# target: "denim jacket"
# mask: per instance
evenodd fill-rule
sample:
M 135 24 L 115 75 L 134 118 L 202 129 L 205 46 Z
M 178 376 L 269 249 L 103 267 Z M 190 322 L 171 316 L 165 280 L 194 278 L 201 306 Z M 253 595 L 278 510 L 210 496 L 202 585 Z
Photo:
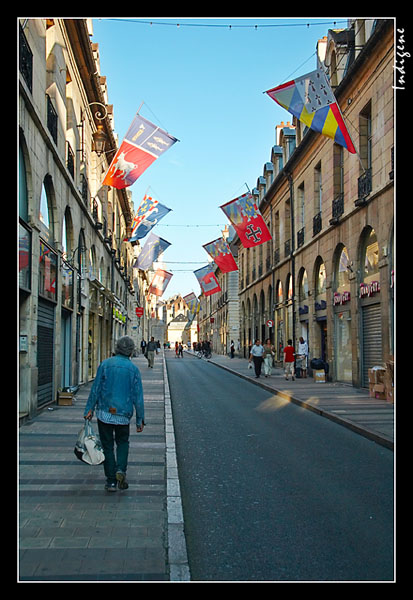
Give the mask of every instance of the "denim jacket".
M 93 383 L 85 409 L 84 416 L 90 411 L 94 411 L 95 407 L 105 412 L 120 416 L 124 416 L 131 419 L 133 415 L 133 410 L 135 407 L 136 421 L 136 425 L 140 426 L 144 420 L 144 408 L 143 391 L 140 372 L 138 368 L 132 362 L 129 358 L 120 354 L 118 354 L 113 357 L 104 360 L 100 365 L 97 371 L 96 377 Z

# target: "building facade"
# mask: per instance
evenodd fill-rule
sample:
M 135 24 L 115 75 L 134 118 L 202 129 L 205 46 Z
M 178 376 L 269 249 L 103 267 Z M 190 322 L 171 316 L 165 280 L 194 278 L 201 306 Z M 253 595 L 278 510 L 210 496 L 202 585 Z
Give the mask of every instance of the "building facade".
M 277 360 L 282 361 L 284 347 L 290 337 L 297 346 L 300 335 L 308 341 L 310 358 L 321 358 L 329 365 L 329 380 L 345 382 L 361 387 L 368 387 L 368 368 L 384 363 L 394 352 L 394 182 L 393 178 L 394 126 L 394 24 L 392 19 L 351 20 L 345 30 L 331 30 L 318 44 L 318 57 L 326 71 L 358 154 L 351 154 L 328 138 L 307 128 L 294 118 L 293 123 L 277 127 L 277 141 L 271 152 L 271 166 L 267 163 L 254 191 L 258 198 L 260 209 L 272 234 L 272 240 L 253 249 L 245 249 L 239 243 L 240 289 L 240 333 L 244 356 L 251 340 L 271 338 L 276 348 Z
M 135 313 L 136 300 L 140 293 L 141 282 L 133 277 L 133 246 L 122 241 L 129 235 L 133 212 L 130 192 L 102 186 L 101 182 L 117 147 L 112 106 L 108 105 L 106 79 L 100 75 L 99 47 L 91 41 L 92 27 L 89 19 L 19 19 L 19 271 L 19 376 L 20 414 L 29 417 L 48 404 L 56 401 L 58 390 L 86 382 L 94 377 L 99 363 L 112 353 L 116 337 L 134 332 L 138 338 L 139 323 Z M 106 143 L 104 150 L 98 145 L 103 136 Z

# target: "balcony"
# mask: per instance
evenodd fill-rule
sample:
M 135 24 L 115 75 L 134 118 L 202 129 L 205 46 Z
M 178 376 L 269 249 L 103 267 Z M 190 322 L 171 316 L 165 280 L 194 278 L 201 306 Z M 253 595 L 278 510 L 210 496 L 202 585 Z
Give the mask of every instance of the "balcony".
M 336 196 L 333 201 L 332 206 L 332 212 L 333 218 L 329 221 L 330 225 L 334 225 L 338 224 L 340 216 L 344 213 L 344 193 L 342 192 Z
M 322 227 L 322 215 L 321 210 L 320 212 L 316 214 L 313 218 L 313 237 L 319 233 L 321 231 Z
M 19 69 L 28 88 L 32 93 L 33 66 L 33 55 L 22 29 L 20 25 L 19 34 Z
M 56 145 L 57 143 L 57 136 L 58 120 L 58 116 L 56 111 L 49 96 L 46 93 L 47 103 L 47 127 Z
M 355 202 L 355 206 L 361 206 L 367 203 L 367 198 L 372 190 L 372 177 L 371 168 L 368 168 L 358 179 L 358 198 Z

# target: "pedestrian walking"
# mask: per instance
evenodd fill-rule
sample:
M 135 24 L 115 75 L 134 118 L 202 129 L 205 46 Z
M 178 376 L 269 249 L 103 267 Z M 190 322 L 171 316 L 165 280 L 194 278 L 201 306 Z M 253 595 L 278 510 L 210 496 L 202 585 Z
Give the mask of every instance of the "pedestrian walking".
M 179 343 L 178 348 L 178 359 L 179 357 L 183 358 L 183 348 L 182 343 Z
M 269 377 L 272 373 L 273 358 L 275 353 L 274 347 L 271 343 L 271 340 L 268 338 L 266 341 L 264 348 L 263 361 L 264 359 L 264 373 L 265 377 Z
M 142 354 L 145 354 L 146 345 L 147 345 L 145 340 L 143 338 L 140 345 L 141 346 L 141 350 Z
M 157 352 L 157 344 L 154 340 L 154 338 L 152 335 L 150 342 L 148 342 L 145 355 L 148 361 L 148 368 L 153 368 L 155 352 Z
M 295 356 L 295 350 L 292 345 L 292 341 L 290 338 L 287 342 L 287 346 L 284 349 L 284 361 L 285 379 L 287 380 L 290 373 L 292 377 L 293 382 L 295 378 L 294 366 Z
M 234 358 L 235 346 L 233 339 L 232 341 L 231 339 L 230 350 L 230 358 L 232 359 Z
M 297 357 L 297 366 L 299 366 L 301 370 L 301 377 L 306 378 L 307 376 L 307 371 L 308 349 L 308 344 L 301 335 L 299 341 Z
M 175 357 L 178 357 L 178 352 L 179 348 L 178 341 L 176 341 L 175 344 Z
M 255 378 L 259 378 L 261 374 L 262 363 L 263 361 L 264 348 L 261 344 L 260 340 L 258 338 L 252 346 L 249 361 L 253 360 L 255 372 Z
M 105 457 L 103 465 L 106 478 L 105 489 L 110 492 L 115 492 L 119 489 L 125 489 L 129 487 L 126 477 L 129 449 L 130 422 L 135 409 L 137 433 L 142 432 L 144 425 L 144 403 L 142 383 L 139 368 L 130 360 L 135 348 L 133 340 L 127 335 L 118 340 L 115 349 L 115 356 L 105 359 L 99 366 L 84 411 L 84 419 L 92 420 L 95 408 L 100 439 Z M 116 442 L 116 455 L 113 447 Z

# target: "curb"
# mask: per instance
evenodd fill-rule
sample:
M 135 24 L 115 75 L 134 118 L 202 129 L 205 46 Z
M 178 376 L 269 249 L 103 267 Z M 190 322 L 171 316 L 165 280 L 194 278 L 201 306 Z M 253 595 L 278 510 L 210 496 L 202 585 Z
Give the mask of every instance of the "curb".
M 166 468 L 167 490 L 167 542 L 168 562 L 170 569 L 170 581 L 190 581 L 190 574 L 184 530 L 184 522 L 180 488 L 176 452 L 174 428 L 170 396 L 169 382 L 164 352 L 162 355 L 164 374 L 165 429 L 166 439 Z
M 310 401 L 300 399 L 288 393 L 269 386 L 262 382 L 259 382 L 245 375 L 231 369 L 212 360 L 207 359 L 208 362 L 220 368 L 238 376 L 243 379 L 248 381 L 270 392 L 278 395 L 282 398 L 286 400 L 318 414 L 359 434 L 391 450 L 394 450 L 394 441 L 386 436 L 378 433 L 363 426 L 361 426 L 343 417 L 314 405 Z

